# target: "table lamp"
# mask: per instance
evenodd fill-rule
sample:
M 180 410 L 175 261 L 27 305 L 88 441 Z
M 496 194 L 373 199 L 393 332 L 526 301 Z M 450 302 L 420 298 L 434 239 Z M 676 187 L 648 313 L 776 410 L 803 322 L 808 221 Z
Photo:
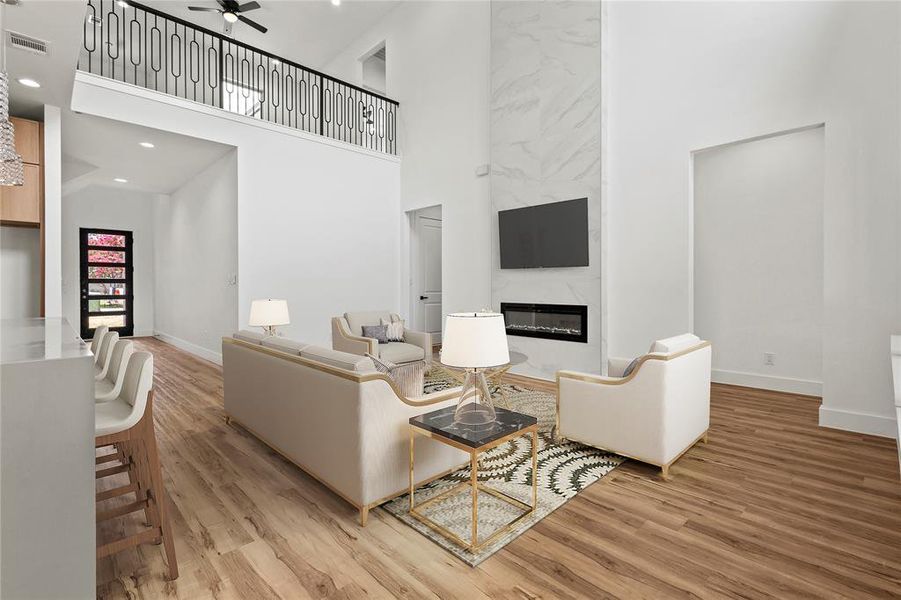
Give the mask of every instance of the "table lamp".
M 271 336 L 276 335 L 275 326 L 290 324 L 287 301 L 282 299 L 260 299 L 252 301 L 249 322 L 249 326 L 255 326 L 262 327 L 266 335 Z
M 496 413 L 484 374 L 485 369 L 504 365 L 510 362 L 503 314 L 488 312 L 470 312 L 466 313 L 454 313 L 447 316 L 442 340 L 441 363 L 448 366 L 467 370 L 462 392 L 454 417 L 455 422 L 467 425 L 480 425 L 493 423 L 496 419 Z

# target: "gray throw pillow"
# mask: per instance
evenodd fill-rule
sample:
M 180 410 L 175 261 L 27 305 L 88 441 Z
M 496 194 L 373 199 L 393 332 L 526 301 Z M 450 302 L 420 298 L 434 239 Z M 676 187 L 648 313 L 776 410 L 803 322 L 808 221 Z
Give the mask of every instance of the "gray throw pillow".
M 639 357 L 632 360 L 625 370 L 622 375 L 623 378 L 628 377 L 634 370 L 637 366 L 639 362 L 643 357 Z
M 362 325 L 362 333 L 363 337 L 372 338 L 376 339 L 380 344 L 388 342 L 387 332 L 388 328 L 386 325 Z

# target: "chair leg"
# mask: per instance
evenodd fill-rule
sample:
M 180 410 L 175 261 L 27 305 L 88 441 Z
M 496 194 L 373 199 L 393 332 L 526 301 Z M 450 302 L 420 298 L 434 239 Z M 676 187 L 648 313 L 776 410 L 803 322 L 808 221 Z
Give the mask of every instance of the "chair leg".
M 670 464 L 666 464 L 661 466 L 661 475 L 662 479 L 666 480 L 669 479 L 669 470 Z
M 709 431 L 705 431 L 705 432 L 702 438 L 702 442 L 705 444 L 709 443 L 708 442 L 708 437 Z
M 169 570 L 169 579 L 174 580 L 178 578 L 178 568 L 170 520 L 168 516 L 167 495 L 164 487 L 152 419 L 148 419 L 146 425 L 147 431 L 143 437 L 146 448 L 147 467 L 149 472 L 153 504 L 160 527 L 164 549 Z
M 360 512 L 359 517 L 361 526 L 366 527 L 368 520 L 369 507 L 365 506 L 360 508 Z

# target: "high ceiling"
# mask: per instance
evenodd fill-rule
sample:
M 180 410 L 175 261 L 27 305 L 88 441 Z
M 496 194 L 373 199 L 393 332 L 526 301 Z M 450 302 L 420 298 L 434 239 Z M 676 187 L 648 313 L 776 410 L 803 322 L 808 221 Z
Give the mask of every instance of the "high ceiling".
M 125 189 L 164 194 L 173 192 L 206 167 L 226 153 L 231 147 L 226 145 L 131 124 L 88 115 L 78 114 L 64 110 L 62 123 L 63 181 L 65 193 L 91 185 L 120 186 Z M 142 141 L 154 144 L 154 148 L 145 148 L 139 145 Z M 127 183 L 116 183 L 115 178 L 127 179 Z
M 15 6 L 2 6 L 2 30 L 20 33 L 48 42 L 48 54 L 39 55 L 15 48 L 10 48 L 3 39 L 10 84 L 10 107 L 13 115 L 43 120 L 43 104 L 61 107 L 69 107 L 79 50 L 82 44 L 82 30 L 87 0 L 45 0 L 40 2 L 28 1 Z M 40 82 L 41 88 L 28 88 L 18 83 L 18 78 L 30 78 Z
M 234 24 L 232 34 L 235 39 L 311 68 L 321 69 L 351 42 L 359 37 L 399 4 L 401 0 L 343 0 L 339 6 L 333 6 L 329 0 L 258 0 L 262 8 L 244 14 L 269 29 L 265 35 L 240 22 Z M 218 32 L 223 30 L 224 19 L 217 13 L 188 11 L 188 5 L 214 8 L 219 6 L 215 0 L 148 0 L 141 3 L 184 20 Z

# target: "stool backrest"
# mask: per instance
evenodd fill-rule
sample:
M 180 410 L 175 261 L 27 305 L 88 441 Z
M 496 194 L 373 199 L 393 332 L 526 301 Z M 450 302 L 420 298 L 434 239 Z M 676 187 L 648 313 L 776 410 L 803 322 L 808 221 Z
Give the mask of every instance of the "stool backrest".
M 104 377 L 113 348 L 118 340 L 119 336 L 118 332 L 107 332 L 101 344 L 96 363 L 103 373 Z
M 129 340 L 120 339 L 116 341 L 111 354 L 110 361 L 106 377 L 110 381 L 114 383 L 124 376 L 127 364 L 134 350 L 134 344 Z
M 123 385 L 119 398 L 134 407 L 134 413 L 143 415 L 146 405 L 147 397 L 153 385 L 153 357 L 151 353 L 142 351 L 132 353 L 127 363 Z
M 90 348 L 94 356 L 94 361 L 96 364 L 97 361 L 102 342 L 108 331 L 108 326 L 100 326 L 95 329 L 94 335 L 92 339 Z

